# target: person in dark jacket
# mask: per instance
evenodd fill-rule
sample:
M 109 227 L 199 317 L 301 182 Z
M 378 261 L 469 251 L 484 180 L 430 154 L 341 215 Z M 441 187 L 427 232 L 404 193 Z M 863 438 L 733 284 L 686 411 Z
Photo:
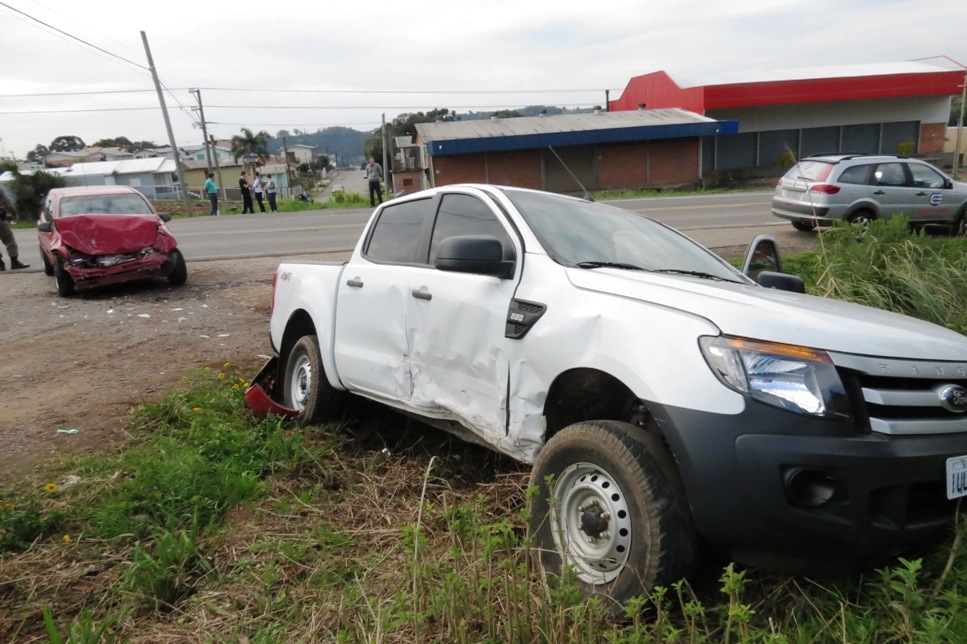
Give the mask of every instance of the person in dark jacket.
M 254 209 L 251 192 L 245 171 L 242 171 L 240 176 L 239 183 L 240 190 L 243 203 L 243 208 L 242 213 L 254 213 Z
M 0 240 L 5 246 L 10 259 L 11 269 L 15 270 L 27 268 L 30 266 L 19 261 L 19 249 L 12 231 L 7 221 L 8 214 L 4 203 L 0 200 Z M 0 254 L 0 271 L 5 271 L 6 267 Z

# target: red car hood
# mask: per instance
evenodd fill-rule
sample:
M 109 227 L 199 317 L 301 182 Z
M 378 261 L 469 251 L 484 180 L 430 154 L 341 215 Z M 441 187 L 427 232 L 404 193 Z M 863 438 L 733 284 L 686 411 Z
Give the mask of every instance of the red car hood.
M 119 254 L 134 252 L 147 247 L 156 245 L 159 229 L 159 219 L 152 215 L 78 215 L 59 218 L 55 221 L 55 227 L 61 238 L 61 243 L 82 253 L 90 255 Z

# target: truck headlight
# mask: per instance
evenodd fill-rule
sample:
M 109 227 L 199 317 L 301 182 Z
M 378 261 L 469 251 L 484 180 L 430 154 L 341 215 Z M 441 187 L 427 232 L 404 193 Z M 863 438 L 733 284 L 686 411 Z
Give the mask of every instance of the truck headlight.
M 835 367 L 826 352 L 811 348 L 730 336 L 703 336 L 699 340 L 703 355 L 716 377 L 728 387 L 762 402 L 798 413 L 834 418 L 847 418 L 851 415 L 845 389 Z

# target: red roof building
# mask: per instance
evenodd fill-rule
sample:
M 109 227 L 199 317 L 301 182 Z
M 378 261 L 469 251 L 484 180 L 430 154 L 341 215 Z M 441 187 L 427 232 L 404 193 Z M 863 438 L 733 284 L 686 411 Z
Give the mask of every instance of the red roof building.
M 796 158 L 822 152 L 864 152 L 932 156 L 942 152 L 952 95 L 960 95 L 965 78 L 965 67 L 946 57 L 911 62 L 697 75 L 672 76 L 662 70 L 631 79 L 619 98 L 609 102 L 609 111 L 620 111 L 679 107 L 718 120 L 738 120 L 738 135 L 719 134 L 703 148 L 704 173 L 776 172 Z

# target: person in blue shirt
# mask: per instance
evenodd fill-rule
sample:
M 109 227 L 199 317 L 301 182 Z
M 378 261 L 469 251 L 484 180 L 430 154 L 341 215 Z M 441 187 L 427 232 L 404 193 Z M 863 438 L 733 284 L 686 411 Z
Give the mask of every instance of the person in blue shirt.
M 217 209 L 218 203 L 217 190 L 217 186 L 214 180 L 214 173 L 210 172 L 205 183 L 205 189 L 211 203 L 210 216 L 217 216 L 218 213 Z

